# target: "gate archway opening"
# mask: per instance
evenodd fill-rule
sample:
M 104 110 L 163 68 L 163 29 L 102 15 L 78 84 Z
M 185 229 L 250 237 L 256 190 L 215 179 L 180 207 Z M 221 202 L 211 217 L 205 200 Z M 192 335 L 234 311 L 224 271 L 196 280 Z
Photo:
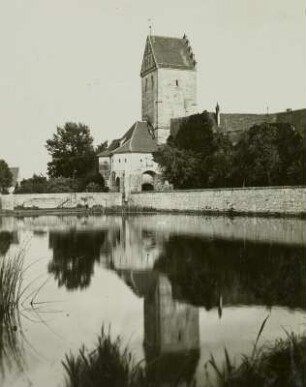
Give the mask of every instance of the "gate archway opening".
M 115 181 L 115 187 L 117 192 L 120 192 L 120 179 L 118 176 Z
M 156 174 L 156 173 L 152 171 L 147 171 L 142 174 L 142 179 L 141 190 L 144 191 L 153 191 L 154 189 L 154 182 Z

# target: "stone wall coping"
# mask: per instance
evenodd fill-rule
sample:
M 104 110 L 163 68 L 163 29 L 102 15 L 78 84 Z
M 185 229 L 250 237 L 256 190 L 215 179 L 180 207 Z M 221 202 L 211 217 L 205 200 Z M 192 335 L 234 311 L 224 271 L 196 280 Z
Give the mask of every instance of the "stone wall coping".
M 306 186 L 265 186 L 259 187 L 261 186 L 257 187 L 244 187 L 212 188 L 190 189 L 181 189 L 165 191 L 148 191 L 132 192 L 130 193 L 134 195 L 139 194 L 164 194 L 177 193 L 198 192 L 221 191 L 223 192 L 226 191 L 242 191 L 269 190 L 290 189 L 305 189 L 306 191 Z

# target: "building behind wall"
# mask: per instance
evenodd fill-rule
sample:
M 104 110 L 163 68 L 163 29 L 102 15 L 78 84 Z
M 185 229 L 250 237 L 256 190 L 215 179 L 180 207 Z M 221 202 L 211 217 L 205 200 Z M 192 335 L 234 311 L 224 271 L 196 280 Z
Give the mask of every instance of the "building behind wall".
M 141 69 L 142 107 L 142 121 L 136 121 L 126 133 L 119 139 L 113 141 L 105 152 L 99 153 L 99 170 L 104 178 L 107 187 L 112 191 L 120 191 L 127 194 L 132 191 L 152 190 L 161 186 L 159 175 L 159 168 L 153 159 L 153 154 L 157 149 L 158 145 L 165 143 L 170 134 L 171 119 L 196 113 L 197 100 L 196 91 L 196 61 L 187 37 L 179 38 L 153 36 L 147 36 Z
M 141 97 L 142 119 L 134 123 L 121 138 L 112 141 L 107 150 L 99 154 L 99 170 L 104 178 L 106 186 L 112 191 L 122 191 L 127 197 L 129 192 L 133 191 L 165 189 L 166 184 L 161 182 L 159 166 L 153 161 L 153 153 L 157 150 L 159 145 L 165 144 L 170 134 L 175 136 L 182 124 L 189 116 L 197 113 L 197 99 L 196 60 L 186 34 L 181 38 L 154 36 L 149 35 L 146 40 L 140 75 L 141 79 Z M 228 134 L 233 143 L 237 142 L 242 133 L 255 125 L 266 123 L 288 123 L 292 125 L 301 133 L 305 134 L 305 109 L 295 110 L 288 109 L 284 112 L 265 114 L 223 113 L 218 103 L 215 112 L 210 113 L 214 129 Z

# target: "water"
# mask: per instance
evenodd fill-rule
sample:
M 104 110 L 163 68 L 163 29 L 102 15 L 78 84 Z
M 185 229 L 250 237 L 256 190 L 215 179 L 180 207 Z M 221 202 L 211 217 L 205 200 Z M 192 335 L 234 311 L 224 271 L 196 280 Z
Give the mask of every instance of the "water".
M 109 327 L 114 338 L 119 335 L 138 361 L 145 359 L 150 377 L 156 386 L 171 386 L 180 373 L 182 387 L 195 377 L 200 384 L 205 383 L 207 376 L 204 365 L 212 355 L 222 364 L 225 346 L 238 363 L 241 353 L 249 354 L 263 320 L 270 315 L 261 338 L 261 343 L 286 336 L 285 330 L 302 333 L 305 327 L 305 220 L 296 219 L 235 218 L 174 215 L 144 215 L 124 218 L 117 216 L 82 217 L 72 216 L 49 216 L 16 218 L 0 217 L 0 261 L 5 255 L 11 259 L 22 250 L 24 257 L 23 291 L 17 321 L 11 326 L 3 325 L 0 331 L 0 383 L 1 387 L 45 386 L 64 386 L 65 372 L 62 363 L 68 353 L 76 353 L 83 344 L 92 349 L 103 325 Z

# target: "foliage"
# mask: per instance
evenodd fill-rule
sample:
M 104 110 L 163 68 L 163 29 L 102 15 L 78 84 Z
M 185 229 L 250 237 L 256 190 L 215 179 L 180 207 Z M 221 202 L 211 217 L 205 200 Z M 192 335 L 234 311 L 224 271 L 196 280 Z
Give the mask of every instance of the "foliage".
M 208 177 L 208 183 L 209 187 L 229 187 L 233 186 L 232 176 L 232 172 L 234 167 L 233 162 L 233 152 L 234 148 L 228 137 L 221 133 L 219 132 L 214 134 L 214 150 L 213 154 L 209 157 L 207 161 Z
M 158 164 L 162 166 L 163 172 L 163 177 L 168 180 L 173 184 L 175 188 L 186 188 L 199 187 L 201 184 L 201 179 L 200 179 L 202 167 L 199 158 L 194 152 L 187 150 L 179 149 L 171 145 L 165 145 L 154 155 L 154 159 Z
M 81 187 L 82 183 L 80 179 L 67 178 L 61 177 L 56 177 L 58 178 L 53 178 L 49 179 L 47 187 L 47 192 L 54 193 L 63 193 L 76 192 L 81 191 Z
M 49 177 L 82 178 L 96 168 L 96 158 L 93 143 L 93 139 L 90 134 L 90 130 L 86 125 L 67 122 L 63 128 L 58 127 L 56 132 L 51 139 L 47 140 L 46 144 L 46 148 L 51 156 L 52 157 L 52 161 L 48 163 L 48 173 Z
M 14 194 L 37 193 L 58 193 L 81 192 L 86 191 L 95 192 L 99 192 L 104 191 L 104 181 L 102 176 L 98 173 L 92 173 L 82 178 L 73 178 L 57 177 L 48 179 L 42 175 L 38 176 L 34 174 L 32 178 L 27 179 L 23 179 L 20 184 L 15 187 Z
M 300 185 L 305 184 L 305 145 L 302 137 L 292 125 L 284 123 L 265 123 L 251 127 L 248 131 L 244 132 L 235 146 L 230 142 L 229 138 L 218 130 L 213 132 L 213 124 L 208 113 L 204 113 L 191 116 L 184 121 L 176 136 L 170 136 L 166 145 L 160 147 L 154 156 L 154 160 L 161 166 L 163 177 L 173 184 L 175 188 L 233 187 L 252 186 Z
M 106 386 L 113 387 L 144 387 L 149 386 L 145 379 L 144 371 L 140 366 L 136 364 L 131 353 L 127 348 L 122 349 L 122 343 L 120 337 L 113 341 L 111 340 L 110 332 L 106 332 L 103 326 L 98 341 L 94 350 L 90 351 L 83 346 L 79 351 L 77 356 L 72 354 L 66 355 L 65 361 L 62 362 L 67 374 L 66 387 L 102 387 Z
M 161 147 L 154 155 L 154 159 L 162 168 L 164 178 L 168 180 L 173 184 L 175 188 L 199 188 L 208 186 L 208 182 L 207 165 L 214 152 L 215 148 L 214 138 L 212 128 L 212 122 L 207 112 L 190 116 L 184 121 L 179 131 L 175 137 L 170 136 L 166 145 Z
M 27 193 L 44 193 L 48 191 L 48 185 L 47 178 L 41 175 L 38 175 L 34 174 L 32 178 L 24 179 L 15 187 L 14 193 L 18 194 Z
M 241 138 L 236 147 L 233 161 L 235 168 L 233 175 L 233 179 L 238 186 L 251 186 L 296 185 L 304 183 L 304 153 L 303 138 L 291 125 L 279 123 L 271 124 L 266 124 L 256 125 L 249 129 Z
M 11 257 L 7 256 L 1 257 L 0 262 L 0 370 L 3 375 L 4 371 L 4 364 L 13 360 L 20 366 L 20 352 L 21 350 L 18 343 L 18 337 L 16 332 L 19 322 L 18 309 L 22 292 L 21 288 L 22 282 L 22 277 L 23 255 L 19 254 Z
M 9 168 L 7 163 L 2 159 L 0 159 L 0 195 L 1 193 L 3 194 L 7 193 L 8 189 L 11 185 L 13 180 L 13 176 Z
M 183 123 L 180 129 L 177 134 L 173 140 L 173 144 L 178 148 L 187 150 L 195 152 L 201 155 L 202 158 L 209 156 L 213 153 L 214 149 L 214 139 L 212 127 L 213 127 L 213 122 L 209 116 L 208 112 L 204 111 L 203 113 L 189 116 Z
M 104 151 L 108 148 L 108 143 L 109 142 L 105 141 L 101 143 L 95 147 L 95 153 L 98 154 Z
M 305 355 L 306 345 L 306 337 L 287 333 L 287 339 L 277 339 L 272 345 L 267 344 L 257 349 L 257 341 L 254 345 L 252 354 L 248 356 L 243 355 L 241 364 L 236 367 L 225 348 L 225 359 L 223 367 L 219 367 L 212 355 L 209 362 L 217 377 L 219 387 L 258 387 L 262 386 L 281 387 L 300 387 L 305 385 L 306 369 Z

